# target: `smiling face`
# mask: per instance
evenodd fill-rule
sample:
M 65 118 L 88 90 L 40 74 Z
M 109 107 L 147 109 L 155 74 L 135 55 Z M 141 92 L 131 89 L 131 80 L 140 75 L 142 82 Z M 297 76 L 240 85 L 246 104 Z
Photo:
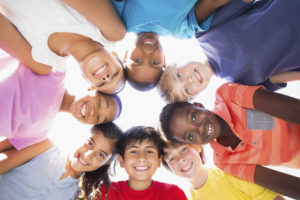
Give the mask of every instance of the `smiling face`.
M 169 86 L 172 86 L 172 92 L 175 97 L 176 95 L 176 99 L 180 101 L 186 101 L 193 98 L 199 94 L 200 92 L 206 88 L 208 84 L 213 73 L 211 69 L 208 65 L 203 64 L 199 62 L 190 62 L 184 65 L 180 66 L 179 66 L 175 69 L 168 69 L 168 67 L 164 73 L 169 73 L 166 71 L 170 70 L 174 70 L 172 72 L 173 75 L 170 78 Z
M 101 48 L 91 53 L 84 58 L 80 63 L 80 67 L 84 77 L 99 91 L 109 94 L 113 94 L 118 92 L 124 87 L 125 81 L 124 70 L 122 65 L 115 55 L 109 52 L 105 48 Z
M 101 132 L 97 134 L 92 134 L 90 138 L 80 147 L 78 148 L 70 159 L 71 161 L 71 168 L 78 173 L 88 172 L 89 171 L 93 171 L 106 164 L 107 162 L 110 158 L 112 153 L 112 149 L 114 142 L 114 141 L 103 136 Z
M 89 95 L 82 98 L 77 101 L 74 101 L 71 105 L 70 111 L 75 118 L 79 121 L 83 123 L 90 124 L 100 124 L 113 121 L 120 111 L 120 107 L 118 101 L 113 97 L 114 96 L 101 94 L 97 92 L 93 95 Z
M 150 83 L 155 82 L 162 71 L 162 69 L 165 64 L 164 55 L 163 50 L 159 41 L 157 34 L 149 32 L 139 34 L 136 43 L 136 47 L 125 56 L 125 60 L 127 60 L 126 64 L 126 68 L 128 76 L 131 80 L 138 82 L 143 82 Z
M 145 140 L 140 143 L 140 142 L 133 143 L 129 145 L 125 148 L 124 157 L 118 156 L 121 168 L 124 168 L 129 176 L 129 186 L 144 185 L 150 182 L 151 184 L 151 178 L 155 172 L 158 167 L 160 167 L 161 159 L 159 157 L 157 148 L 151 141 Z
M 191 179 L 201 170 L 202 164 L 201 158 L 198 151 L 194 148 L 187 144 L 184 144 L 177 147 L 168 146 L 167 148 L 164 148 L 164 159 L 168 165 L 171 170 L 177 175 L 186 178 Z
M 170 131 L 175 139 L 181 142 L 196 144 L 206 144 L 210 142 L 220 136 L 222 130 L 221 125 L 220 119 L 214 114 L 210 111 L 204 108 L 199 105 L 187 105 L 176 109 L 173 113 L 171 117 L 169 125 Z

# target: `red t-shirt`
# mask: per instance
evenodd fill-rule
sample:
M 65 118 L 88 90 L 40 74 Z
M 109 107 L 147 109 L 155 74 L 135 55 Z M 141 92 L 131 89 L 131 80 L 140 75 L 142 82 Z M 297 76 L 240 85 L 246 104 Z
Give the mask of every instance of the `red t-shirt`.
M 132 189 L 128 186 L 127 181 L 120 181 L 116 182 L 112 182 L 107 192 L 107 200 L 187 200 L 187 198 L 183 191 L 177 186 L 172 184 L 162 183 L 163 182 L 152 181 L 152 186 L 146 190 L 138 191 Z M 105 194 L 106 186 L 107 185 L 105 185 L 100 188 L 102 194 Z M 105 195 L 99 195 L 99 200 L 106 200 Z

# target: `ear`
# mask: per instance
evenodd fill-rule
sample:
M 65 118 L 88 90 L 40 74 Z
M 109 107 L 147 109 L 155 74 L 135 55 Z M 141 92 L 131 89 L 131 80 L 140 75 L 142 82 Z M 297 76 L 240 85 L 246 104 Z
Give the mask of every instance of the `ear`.
M 120 154 L 118 154 L 118 160 L 120 164 L 120 167 L 123 168 L 125 167 L 124 160 Z
M 166 60 L 164 55 L 163 60 L 163 70 L 165 70 L 167 66 L 166 64 Z
M 161 163 L 163 158 L 162 155 L 159 157 L 159 160 L 158 167 L 161 167 Z
M 118 54 L 114 51 L 112 51 L 112 53 L 118 60 L 119 58 Z
M 126 63 L 127 62 L 128 50 L 126 50 L 122 61 L 124 62 L 122 63 Z
M 197 102 L 193 102 L 193 105 L 197 107 L 205 108 L 203 105 L 203 104 Z

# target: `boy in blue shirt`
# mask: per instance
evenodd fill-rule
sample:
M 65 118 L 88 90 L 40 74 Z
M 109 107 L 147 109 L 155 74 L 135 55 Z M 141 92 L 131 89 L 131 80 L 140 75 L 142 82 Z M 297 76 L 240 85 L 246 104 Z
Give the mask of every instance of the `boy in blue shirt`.
M 193 38 L 196 31 L 203 31 L 207 30 L 213 17 L 213 12 L 218 8 L 231 1 L 232 0 L 178 0 L 174 1 L 166 0 L 162 1 L 158 0 L 146 1 L 140 1 L 132 0 L 120 1 L 112 0 L 113 3 L 119 15 L 126 25 L 127 31 L 137 33 L 136 47 L 132 51 L 128 52 L 124 59 L 129 61 L 125 63 L 125 74 L 130 85 L 139 90 L 144 91 L 151 89 L 155 86 L 159 79 L 165 65 L 165 56 L 159 41 L 159 35 L 171 35 L 177 38 Z

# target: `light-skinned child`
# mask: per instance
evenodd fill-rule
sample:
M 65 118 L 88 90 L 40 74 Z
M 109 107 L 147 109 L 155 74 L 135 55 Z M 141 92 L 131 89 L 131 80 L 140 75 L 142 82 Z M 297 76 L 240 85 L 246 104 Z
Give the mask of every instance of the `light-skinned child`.
M 276 193 L 257 185 L 232 176 L 215 167 L 210 167 L 208 168 L 204 166 L 203 151 L 202 147 L 200 145 L 196 145 L 177 143 L 167 142 L 164 148 L 164 153 L 162 162 L 165 167 L 177 175 L 189 180 L 191 187 L 190 191 L 191 195 L 191 200 L 209 199 L 216 200 L 222 199 L 227 200 L 237 199 L 250 200 L 254 199 L 257 200 L 282 200 L 283 198 Z
M 112 121 L 120 115 L 122 107 L 120 99 L 117 95 L 105 95 L 95 91 L 90 94 L 79 99 L 67 92 L 64 86 L 64 82 L 65 72 L 51 72 L 47 75 L 38 75 L 13 58 L 5 54 L 1 54 L 0 59 L 1 65 L 2 63 L 0 74 L 6 76 L 0 80 L 0 100 L 1 104 L 0 125 L 1 132 L 0 136 L 8 138 L 0 143 L 0 152 L 6 151 L 10 149 L 15 149 L 20 150 L 26 147 L 46 139 L 51 127 L 52 120 L 58 112 L 64 112 L 69 113 L 80 122 L 87 124 L 99 124 Z M 10 70 L 10 74 L 4 73 Z
M 19 163 L 12 164 L 1 160 L 0 165 L 0 169 L 9 167 L 11 170 L 5 173 L 0 176 L 0 191 L 2 200 L 21 200 L 36 199 L 43 200 L 47 199 L 52 200 L 54 199 L 59 200 L 74 199 L 77 192 L 77 199 L 96 199 L 99 185 L 109 181 L 108 171 L 110 163 L 116 158 L 116 153 L 115 144 L 120 137 L 122 132 L 115 124 L 110 123 L 92 126 L 90 137 L 72 153 L 67 155 L 48 139 L 19 151 L 14 150 L 9 152 L 2 153 L 2 155 L 9 154 L 14 154 L 15 161 Z M 30 161 L 25 163 L 26 159 Z
M 114 8 L 109 0 L 100 1 L 98 0 L 92 0 L 87 5 L 85 1 L 80 0 L 63 2 L 58 0 L 52 1 L 34 1 L 30 2 L 26 1 L 20 1 L 17 3 L 10 1 L 1 0 L 0 5 L 2 15 L 0 23 L 1 28 L 0 39 L 1 48 L 18 59 L 35 72 L 39 74 L 46 74 L 50 72 L 49 66 L 53 67 L 56 71 L 64 71 L 67 59 L 70 56 L 74 57 L 78 62 L 83 75 L 96 89 L 102 92 L 110 94 L 116 93 L 123 88 L 125 81 L 122 63 L 110 52 L 104 48 L 123 38 L 125 34 L 126 30 L 124 25 L 118 16 Z M 6 17 L 15 26 L 13 26 L 4 18 Z
M 214 162 L 216 166 L 230 174 L 274 191 L 296 199 L 300 197 L 299 189 L 300 185 L 300 179 L 263 167 L 263 165 L 279 165 L 296 168 L 300 168 L 300 120 L 299 116 L 300 108 L 300 100 L 280 94 L 264 90 L 262 86 L 246 86 L 233 83 L 223 84 L 217 91 L 214 111 L 210 111 L 204 108 L 201 104 L 197 103 L 191 104 L 187 102 L 180 102 L 169 104 L 163 108 L 160 117 L 162 129 L 169 141 L 173 141 L 197 144 L 210 144 L 214 152 Z
M 150 127 L 136 126 L 126 131 L 124 135 L 117 143 L 118 155 L 118 159 L 121 167 L 125 169 L 129 177 L 129 181 L 123 181 L 113 182 L 107 185 L 103 185 L 101 188 L 101 194 L 98 199 L 105 200 L 112 200 L 116 199 L 123 200 L 129 200 L 133 199 L 138 200 L 158 200 L 162 199 L 167 200 L 187 199 L 183 191 L 178 187 L 176 185 L 164 183 L 152 180 L 152 176 L 161 164 L 163 149 L 164 144 L 158 132 L 154 128 Z
M 298 21 L 300 16 L 298 9 L 300 6 L 300 2 L 296 0 L 292 0 L 284 1 L 276 0 L 256 1 L 252 3 L 245 3 L 239 0 L 234 0 L 216 11 L 208 30 L 204 32 L 196 32 L 196 37 L 207 59 L 206 63 L 190 62 L 177 66 L 175 65 L 167 67 L 162 75 L 157 87 L 162 97 L 169 102 L 189 100 L 201 92 L 207 85 L 213 75 L 223 78 L 230 82 L 235 82 L 247 85 L 263 85 L 269 90 L 274 91 L 285 86 L 287 82 L 295 80 L 300 80 L 300 48 L 298 44 L 300 43 L 300 27 Z M 280 31 L 274 33 L 280 23 Z
M 134 88 L 141 91 L 146 91 L 152 89 L 156 85 L 165 66 L 165 56 L 159 40 L 159 36 L 164 35 L 162 36 L 170 35 L 177 38 L 193 38 L 196 31 L 204 31 L 208 28 L 214 14 L 212 14 L 215 10 L 231 1 L 231 0 L 192 0 L 161 1 L 157 0 L 147 1 L 141 1 L 127 0 L 119 2 L 112 1 L 121 18 L 125 23 L 128 32 L 132 32 L 137 34 L 137 38 L 135 42 L 135 47 L 127 52 L 125 58 L 125 72 L 128 83 Z

